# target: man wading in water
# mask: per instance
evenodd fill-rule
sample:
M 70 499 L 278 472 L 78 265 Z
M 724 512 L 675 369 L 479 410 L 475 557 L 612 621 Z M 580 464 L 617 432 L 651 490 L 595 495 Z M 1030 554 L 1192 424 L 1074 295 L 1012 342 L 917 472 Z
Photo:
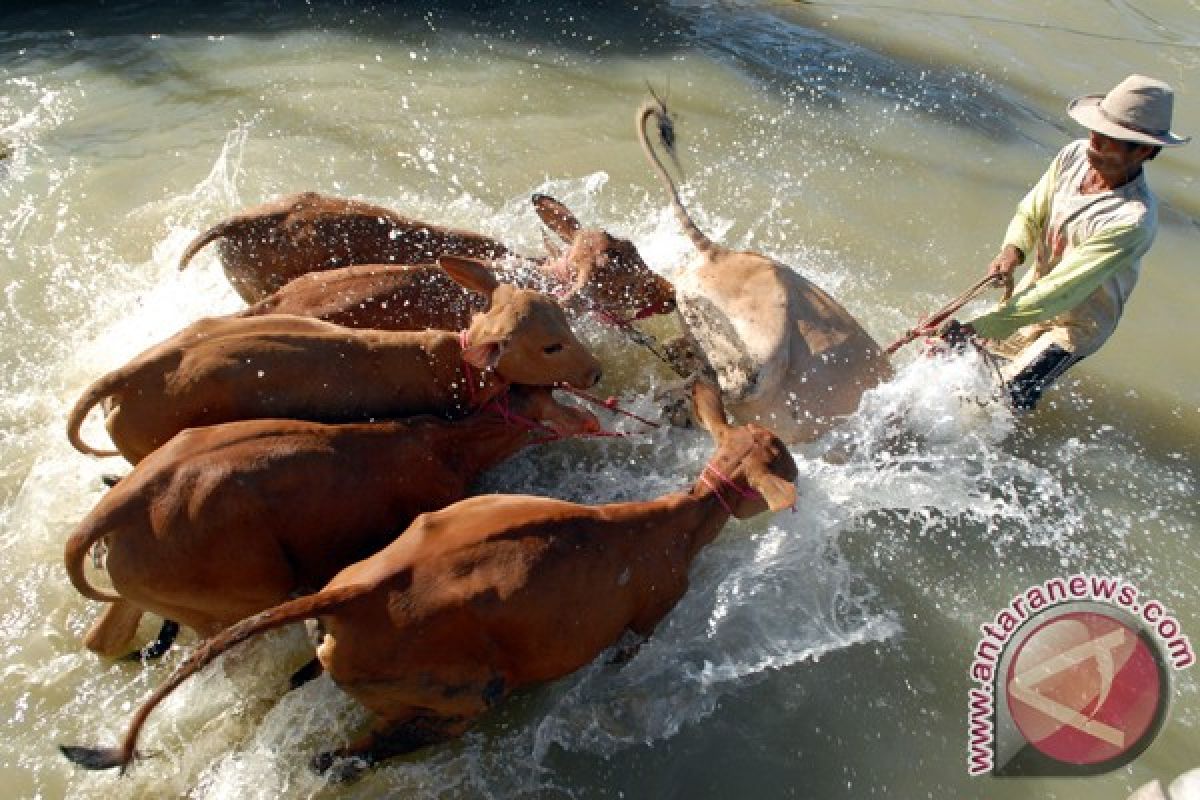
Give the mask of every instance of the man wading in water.
M 1114 331 L 1138 277 L 1141 259 L 1151 245 L 1157 229 L 1157 202 L 1145 181 L 1143 163 L 1154 158 L 1163 146 L 1179 146 L 1191 140 L 1170 132 L 1174 92 L 1165 82 L 1133 74 L 1105 95 L 1089 95 L 1074 99 L 1066 112 L 1091 132 L 1088 139 L 1076 140 L 1061 150 L 1040 180 L 1021 201 L 1005 235 L 1001 251 L 989 265 L 989 274 L 1003 279 L 1010 289 L 1006 299 L 991 311 L 961 323 L 950 318 L 936 332 L 953 345 L 974 334 L 987 340 L 987 349 L 1007 362 L 1001 369 L 1014 409 L 1033 409 L 1044 389 L 1074 364 L 1098 350 Z M 1023 280 L 1011 290 L 1013 273 L 1032 251 L 1035 257 Z

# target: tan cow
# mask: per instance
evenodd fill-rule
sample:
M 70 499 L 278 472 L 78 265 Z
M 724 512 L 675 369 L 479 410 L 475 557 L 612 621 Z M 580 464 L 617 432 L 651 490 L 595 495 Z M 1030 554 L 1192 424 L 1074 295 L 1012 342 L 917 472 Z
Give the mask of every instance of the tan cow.
M 515 387 L 487 409 L 455 422 L 428 416 L 385 422 L 333 425 L 287 420 L 248 420 L 183 431 L 145 459 L 100 500 L 68 540 L 64 558 L 69 578 L 81 594 L 95 601 L 112 604 L 84 639 L 89 649 L 110 658 L 127 652 L 143 611 L 151 611 L 209 636 L 248 616 L 302 593 L 320 589 L 342 568 L 378 552 L 420 513 L 440 509 L 467 496 L 468 487 L 484 472 L 533 441 L 597 430 L 599 425 L 590 413 L 557 405 L 548 389 Z M 84 571 L 86 556 L 101 538 L 106 542 L 106 567 L 116 594 L 91 586 Z
M 241 212 L 199 234 L 186 249 L 179 262 L 182 270 L 196 253 L 213 241 L 218 241 L 218 251 L 226 274 L 237 293 L 249 303 L 256 302 L 302 274 L 357 264 L 433 264 L 441 254 L 484 259 L 503 258 L 509 252 L 501 243 L 481 234 L 436 226 L 403 216 L 387 208 L 355 200 L 325 196 L 313 191 L 286 196 Z
M 82 452 L 98 455 L 122 454 L 134 464 L 185 428 L 251 418 L 285 418 L 329 422 L 380 419 L 418 414 L 461 415 L 487 402 L 510 384 L 549 386 L 565 383 L 581 389 L 595 385 L 601 374 L 600 364 L 574 336 L 560 306 L 547 295 L 498 283 L 490 270 L 476 262 L 444 256 L 440 264 L 463 285 L 488 297 L 487 311 L 476 315 L 464 334 L 445 331 L 406 332 L 353 330 L 310 318 L 279 315 L 245 318 L 213 318 L 199 321 L 90 385 L 70 412 L 67 427 L 69 440 Z M 107 399 L 111 409 L 105 422 L 117 451 L 100 451 L 82 442 L 78 430 L 89 409 Z
M 673 127 L 664 105 L 656 99 L 643 104 L 636 115 L 637 135 L 647 158 L 667 190 L 678 220 L 703 259 L 703 263 L 676 280 L 677 300 L 692 346 L 688 350 L 700 356 L 717 380 L 734 419 L 761 421 L 788 442 L 809 441 L 823 433 L 838 417 L 856 411 L 863 393 L 891 376 L 891 366 L 879 345 L 838 302 L 789 266 L 755 252 L 729 250 L 711 241 L 696 225 L 683 206 L 673 182 L 647 139 L 645 125 L 653 118 L 668 151 L 673 145 Z
M 565 205 L 545 195 L 533 195 L 533 206 L 543 221 L 567 245 L 563 249 L 546 242 L 553 255 L 548 261 L 503 258 L 512 255 L 501 243 L 479 234 L 442 228 L 404 217 L 379 206 L 307 192 L 244 211 L 198 235 L 181 257 L 181 270 L 198 251 L 216 239 L 224 268 L 236 290 L 248 302 L 290 306 L 293 313 L 327 318 L 320 313 L 308 313 L 307 308 L 335 309 L 345 324 L 400 330 L 418 330 L 420 325 L 405 314 L 416 309 L 412 294 L 437 297 L 429 285 L 415 287 L 404 273 L 379 272 L 378 265 L 432 265 L 441 254 L 498 259 L 496 266 L 506 273 L 502 279 L 522 286 L 556 291 L 572 307 L 598 311 L 625 319 L 673 311 L 673 286 L 646 266 L 633 244 L 599 229 L 584 228 Z M 363 270 L 339 275 L 330 289 L 336 291 L 334 298 L 321 298 L 312 292 L 324 283 L 308 279 L 282 298 L 268 297 L 302 276 L 356 265 L 373 265 L 373 275 L 365 281 Z M 438 277 L 429 278 L 450 297 L 461 298 L 461 290 Z M 455 327 L 449 318 L 429 327 Z M 370 309 L 361 313 L 354 311 L 360 304 Z
M 344 749 L 320 754 L 313 765 L 324 771 L 339 757 L 356 757 L 370 763 L 458 736 L 482 714 L 514 691 L 562 677 L 587 664 L 629 630 L 646 637 L 687 591 L 689 565 L 700 550 L 716 537 L 731 514 L 741 519 L 794 504 L 796 467 L 783 443 L 763 427 L 728 427 L 715 389 L 699 384 L 694 392 L 697 419 L 711 431 L 719 446 L 698 481 L 687 489 L 651 501 L 589 506 L 540 497 L 495 495 L 475 497 L 418 518 L 408 530 L 379 554 L 343 570 L 318 594 L 292 601 L 251 617 L 202 644 L 138 710 L 119 747 L 104 749 L 62 747 L 68 759 L 94 770 L 128 765 L 134 757 L 138 734 L 150 711 L 188 677 L 233 645 L 273 628 L 317 616 L 328 631 L 317 655 L 336 682 L 376 715 L 374 730 Z

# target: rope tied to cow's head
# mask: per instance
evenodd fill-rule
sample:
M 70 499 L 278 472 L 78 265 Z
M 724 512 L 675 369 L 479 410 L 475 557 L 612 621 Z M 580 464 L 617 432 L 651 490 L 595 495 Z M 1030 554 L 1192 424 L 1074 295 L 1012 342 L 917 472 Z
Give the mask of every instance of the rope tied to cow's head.
M 721 486 L 730 486 L 741 498 L 750 499 L 761 498 L 761 494 L 752 488 L 748 487 L 743 488 L 709 462 L 703 468 L 699 478 L 712 492 L 722 506 L 730 516 L 735 516 L 733 508 L 725 499 L 721 492 Z M 715 482 L 707 476 L 711 472 L 716 478 Z
M 643 347 L 683 378 L 689 377 L 662 351 L 655 337 L 635 327 L 632 323 L 658 314 L 653 304 L 649 304 L 635 312 L 631 318 L 625 318 L 606 305 L 579 291 L 577 276 L 567 255 L 549 259 L 543 265 L 542 270 L 556 281 L 559 285 L 551 289 L 551 293 L 560 304 L 577 295 L 590 313 L 601 323 L 618 329 L 636 345 Z
M 653 316 L 655 312 L 649 306 L 639 311 L 630 319 L 623 318 L 611 310 L 603 307 L 593 305 L 592 310 L 593 315 L 602 323 L 618 329 L 635 344 L 640 346 L 647 350 L 661 361 L 681 378 L 687 378 L 688 374 L 663 351 L 657 340 L 651 335 L 634 326 L 632 322 Z
M 477 377 L 475 367 L 466 359 L 466 354 L 470 346 L 468 330 L 463 330 L 458 333 L 458 340 L 460 348 L 460 363 L 466 390 L 467 408 L 474 409 L 487 402 L 486 398 L 477 406 L 477 396 L 485 387 L 483 376 L 490 372 L 502 387 L 501 393 L 507 392 L 510 384 L 492 368 L 480 370 Z
M 523 429 L 531 433 L 543 434 L 533 442 L 537 444 L 544 444 L 562 439 L 569 438 L 543 422 L 514 412 L 511 407 L 511 393 L 506 390 L 481 406 L 480 410 L 493 412 L 499 416 L 506 424 Z
M 611 412 L 629 417 L 652 429 L 657 429 L 661 425 L 620 407 L 616 398 L 611 396 L 604 400 L 588 392 L 561 383 L 557 388 L 581 398 L 597 406 L 602 407 Z M 603 431 L 595 434 L 586 434 L 584 435 L 615 436 L 621 437 L 632 435 L 628 433 Z

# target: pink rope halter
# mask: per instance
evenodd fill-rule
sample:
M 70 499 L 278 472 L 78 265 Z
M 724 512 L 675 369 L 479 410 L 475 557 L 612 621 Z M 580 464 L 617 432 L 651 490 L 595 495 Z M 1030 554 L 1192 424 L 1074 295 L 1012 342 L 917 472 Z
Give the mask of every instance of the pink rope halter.
M 483 406 L 481 410 L 494 412 L 507 424 L 524 429 L 530 432 L 539 432 L 543 434 L 535 443 L 540 444 L 567 438 L 542 422 L 513 412 L 511 408 L 511 395 L 507 392 L 494 398 Z
M 461 357 L 461 365 L 466 385 L 467 403 L 468 408 L 476 408 L 477 390 L 484 387 L 477 382 L 476 373 L 472 366 L 465 358 L 465 352 L 469 347 L 468 330 L 462 330 L 458 335 L 460 347 L 463 353 Z M 508 384 L 498 373 L 495 378 L 504 386 L 504 392 L 507 392 Z
M 713 493 L 730 516 L 735 516 L 733 509 L 720 492 L 720 485 L 727 485 L 743 498 L 748 499 L 761 498 L 761 494 L 752 488 L 742 488 L 731 479 L 720 472 L 712 463 L 707 463 L 701 473 L 700 479 Z M 708 476 L 709 471 L 713 473 L 718 482 L 714 483 Z

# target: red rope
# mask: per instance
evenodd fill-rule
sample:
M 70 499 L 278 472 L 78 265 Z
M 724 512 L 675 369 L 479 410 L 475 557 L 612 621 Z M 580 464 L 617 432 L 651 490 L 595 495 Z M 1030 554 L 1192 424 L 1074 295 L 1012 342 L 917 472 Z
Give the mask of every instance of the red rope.
M 897 350 L 915 339 L 927 334 L 988 288 L 1001 285 L 1003 278 L 997 275 L 988 275 L 975 284 L 948 304 L 937 311 L 927 318 L 923 318 L 918 322 L 918 326 L 908 330 L 888 346 L 885 351 L 888 355 L 892 355 Z
M 510 400 L 510 395 L 507 390 L 502 394 L 497 396 L 483 406 L 480 411 L 493 411 L 506 423 L 512 426 L 521 428 L 530 432 L 543 432 L 543 437 L 536 440 L 535 444 L 542 444 L 567 438 L 543 422 L 514 413 L 511 409 Z
M 544 431 L 547 438 L 539 439 L 538 444 L 569 438 L 600 438 L 607 437 L 616 438 L 629 436 L 633 434 L 614 431 L 605 431 L 583 432 L 564 436 L 543 422 L 516 414 L 511 409 L 507 385 L 503 392 L 481 406 L 479 410 L 490 410 L 496 413 L 507 423 L 518 426 L 530 431 Z M 617 407 L 615 396 L 603 401 L 592 395 L 564 384 L 558 387 L 614 412 L 625 414 L 636 419 L 653 428 L 659 427 L 657 424 Z M 475 377 L 471 366 L 464 357 L 461 363 L 467 385 L 468 406 L 473 407 L 475 403 Z M 465 329 L 459 333 L 460 345 L 464 352 L 468 346 L 468 333 Z
M 617 399 L 611 396 L 604 400 L 585 391 L 561 383 L 557 388 L 561 389 L 612 412 L 622 414 L 632 418 L 651 428 L 658 429 L 660 425 L 622 408 L 617 405 Z

